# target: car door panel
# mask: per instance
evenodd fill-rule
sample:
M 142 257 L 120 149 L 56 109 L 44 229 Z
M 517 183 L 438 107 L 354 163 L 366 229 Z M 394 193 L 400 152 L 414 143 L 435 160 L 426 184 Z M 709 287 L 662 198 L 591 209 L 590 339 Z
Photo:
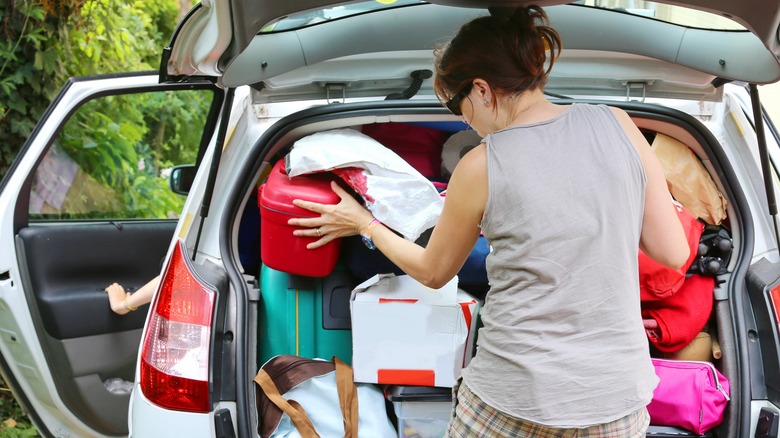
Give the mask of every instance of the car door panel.
M 137 289 L 158 274 L 176 223 L 170 221 L 162 223 L 107 223 L 91 225 L 71 225 L 52 227 L 30 227 L 20 230 L 18 238 L 25 254 L 31 286 L 45 332 L 50 336 L 58 340 L 118 332 L 142 327 L 145 319 L 141 311 L 122 316 L 115 315 L 110 309 L 104 288 L 113 282 L 117 282 L 130 289 Z M 78 248 L 79 257 L 74 257 L 73 252 Z
M 749 319 L 748 336 L 754 340 L 749 345 L 751 385 L 754 398 L 766 398 L 776 405 L 780 405 L 780 351 L 778 347 L 780 343 L 780 329 L 778 325 L 778 314 L 780 310 L 775 307 L 780 301 L 778 285 L 780 285 L 780 263 L 762 259 L 752 265 L 746 278 L 748 295 L 752 312 Z M 778 297 L 773 299 L 773 295 Z

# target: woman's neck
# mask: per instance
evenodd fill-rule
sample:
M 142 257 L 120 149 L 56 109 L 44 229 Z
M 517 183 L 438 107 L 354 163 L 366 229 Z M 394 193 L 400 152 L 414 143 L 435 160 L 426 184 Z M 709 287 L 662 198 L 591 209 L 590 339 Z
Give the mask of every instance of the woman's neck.
M 499 113 L 496 119 L 497 126 L 497 130 L 504 129 L 510 126 L 534 123 L 541 121 L 547 120 L 559 114 L 563 108 L 548 101 L 540 88 L 532 91 L 527 91 L 518 95 L 507 96 L 503 98 L 499 106 Z

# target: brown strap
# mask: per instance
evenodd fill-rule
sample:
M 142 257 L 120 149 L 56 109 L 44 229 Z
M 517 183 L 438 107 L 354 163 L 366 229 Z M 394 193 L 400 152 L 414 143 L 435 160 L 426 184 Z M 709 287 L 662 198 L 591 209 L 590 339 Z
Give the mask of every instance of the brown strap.
M 358 399 L 357 388 L 354 381 L 352 368 L 337 357 L 333 356 L 333 360 L 335 364 L 337 388 L 344 425 L 344 438 L 358 438 Z
M 261 368 L 253 380 L 260 386 L 267 397 L 278 407 L 290 417 L 296 428 L 303 438 L 320 438 L 313 426 L 303 407 L 298 403 L 294 401 L 289 401 L 282 397 L 273 381 L 264 369 Z

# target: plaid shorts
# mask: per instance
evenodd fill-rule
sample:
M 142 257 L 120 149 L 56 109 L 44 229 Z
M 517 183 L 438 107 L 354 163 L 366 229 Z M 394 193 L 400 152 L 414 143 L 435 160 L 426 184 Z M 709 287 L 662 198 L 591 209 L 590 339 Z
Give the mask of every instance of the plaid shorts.
M 463 384 L 459 382 L 453 389 L 453 410 L 447 430 L 446 437 L 455 438 L 478 437 L 519 437 L 564 438 L 574 437 L 581 438 L 637 438 L 644 437 L 649 423 L 649 415 L 645 407 L 627 416 L 612 422 L 584 428 L 575 428 L 565 429 L 550 427 L 509 416 L 487 405 Z

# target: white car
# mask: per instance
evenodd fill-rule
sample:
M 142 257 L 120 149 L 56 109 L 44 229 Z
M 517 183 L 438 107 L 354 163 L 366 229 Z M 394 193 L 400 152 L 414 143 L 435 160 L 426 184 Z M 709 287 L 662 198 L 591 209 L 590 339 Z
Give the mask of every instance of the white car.
M 261 292 L 255 194 L 274 162 L 287 153 L 297 139 L 324 130 L 391 122 L 432 126 L 451 132 L 467 128 L 434 97 L 430 75 L 434 46 L 450 38 L 465 21 L 525 1 L 438 0 L 431 3 L 408 0 L 330 2 L 324 1 L 214 0 L 200 2 L 183 19 L 163 53 L 159 72 L 72 79 L 53 102 L 0 184 L 0 372 L 43 436 L 226 437 L 258 435 L 253 377 L 262 363 Z M 731 383 L 731 395 L 724 422 L 708 435 L 725 438 L 777 436 L 780 418 L 780 265 L 776 198 L 780 152 L 778 131 L 762 111 L 756 86 L 780 80 L 780 2 L 752 0 L 691 0 L 681 1 L 589 0 L 570 3 L 543 0 L 535 3 L 545 7 L 565 47 L 549 78 L 548 97 L 557 103 L 600 102 L 625 109 L 651 140 L 663 135 L 685 145 L 715 187 L 723 216 L 710 225 L 727 233 L 734 247 L 719 256 L 710 326 L 723 355 L 714 362 Z M 182 124 L 195 141 L 173 143 L 191 149 L 162 169 L 146 169 L 145 154 L 163 154 L 171 144 L 148 141 L 154 133 L 133 131 L 140 106 L 160 130 L 168 124 Z M 163 277 L 151 305 L 123 317 L 110 312 L 104 288 L 113 281 L 136 288 L 160 273 Z M 651 426 L 651 436 L 688 436 L 684 430 Z M 127 120 L 104 117 L 106 108 L 126 108 Z M 159 184 L 170 174 L 174 196 Z

